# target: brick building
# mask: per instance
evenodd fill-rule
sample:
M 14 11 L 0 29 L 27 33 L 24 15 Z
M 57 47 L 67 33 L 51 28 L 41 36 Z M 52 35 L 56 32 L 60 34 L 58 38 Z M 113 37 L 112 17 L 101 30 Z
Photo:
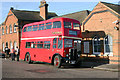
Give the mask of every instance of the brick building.
M 1 32 L 2 34 L 1 28 L 1 24 L 0 26 L 0 53 L 2 50 L 2 37 Z
M 82 34 L 84 39 L 83 38 L 82 49 L 82 53 L 87 55 L 90 56 L 94 55 L 97 56 L 109 58 L 109 63 L 112 64 L 118 64 L 120 61 L 119 59 L 120 55 L 120 28 L 119 24 L 120 20 L 120 5 L 114 4 L 103 2 L 99 2 L 94 8 L 92 11 L 83 22 L 84 25 L 83 32 Z
M 20 10 L 16 10 L 13 8 L 10 9 L 8 14 L 4 22 L 1 26 L 2 32 L 2 37 L 1 35 L 2 41 L 1 40 L 2 44 L 2 51 L 4 51 L 5 46 L 8 46 L 11 50 L 12 46 L 16 47 L 17 46 L 19 47 L 20 45 L 21 31 L 24 25 L 32 22 L 36 22 L 45 20 L 50 18 L 53 17 L 58 16 L 54 13 L 48 12 L 48 3 L 47 5 L 46 1 L 42 0 L 41 3 L 40 7 L 39 5 L 40 11 L 30 11 Z

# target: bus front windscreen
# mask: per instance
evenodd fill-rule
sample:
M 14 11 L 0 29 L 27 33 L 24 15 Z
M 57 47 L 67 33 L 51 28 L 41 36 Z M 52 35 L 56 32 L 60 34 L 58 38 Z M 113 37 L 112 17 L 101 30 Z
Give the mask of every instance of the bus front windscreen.
M 64 39 L 64 46 L 65 48 L 70 47 L 74 47 L 72 45 L 72 41 L 74 40 L 71 39 Z

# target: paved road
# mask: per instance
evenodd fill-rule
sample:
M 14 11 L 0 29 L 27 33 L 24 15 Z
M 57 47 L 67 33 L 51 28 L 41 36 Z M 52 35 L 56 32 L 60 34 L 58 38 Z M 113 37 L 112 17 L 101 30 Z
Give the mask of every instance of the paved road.
M 99 70 L 88 68 L 70 68 L 66 67 L 66 68 L 63 67 L 59 69 L 52 66 L 53 65 L 45 64 L 39 64 L 41 63 L 37 64 L 38 63 L 34 64 L 27 64 L 26 62 L 22 61 L 16 62 L 18 61 L 11 61 L 10 59 L 4 60 L 6 59 L 2 59 L 2 77 L 5 78 L 118 78 L 118 72 L 114 72 L 108 71 Z

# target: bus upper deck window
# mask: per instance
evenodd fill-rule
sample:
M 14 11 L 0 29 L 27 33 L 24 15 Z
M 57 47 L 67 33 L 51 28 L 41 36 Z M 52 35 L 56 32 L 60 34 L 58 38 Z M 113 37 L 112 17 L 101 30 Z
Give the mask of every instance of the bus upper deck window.
M 64 22 L 64 28 L 70 28 L 71 30 L 72 27 L 71 22 Z
M 61 22 L 59 21 L 55 21 L 57 22 L 53 22 L 53 28 L 61 28 Z
M 26 26 L 23 31 L 24 32 L 26 32 L 27 28 Z
M 80 25 L 77 23 L 73 23 L 73 29 L 77 29 L 80 30 Z
M 32 31 L 32 26 L 28 26 L 27 32 L 28 31 Z
M 46 29 L 51 29 L 52 27 L 52 23 L 50 22 L 48 23 L 46 23 Z
M 38 29 L 38 25 L 33 25 L 33 31 L 37 31 Z
M 44 24 L 39 24 L 39 29 L 37 30 L 44 30 Z

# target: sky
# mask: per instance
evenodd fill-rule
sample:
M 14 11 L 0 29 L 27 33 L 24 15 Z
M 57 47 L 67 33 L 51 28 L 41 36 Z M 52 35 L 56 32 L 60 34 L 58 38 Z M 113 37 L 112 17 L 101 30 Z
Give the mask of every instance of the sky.
M 58 16 L 67 14 L 76 12 L 84 10 L 88 10 L 92 11 L 94 7 L 98 4 L 99 1 L 85 1 L 87 0 L 82 1 L 70 0 L 68 2 L 64 0 L 59 1 L 59 0 L 58 1 L 52 0 L 50 2 L 50 0 L 47 2 L 49 6 L 48 7 L 48 11 L 51 12 L 55 12 Z M 40 1 L 42 0 L 37 1 L 39 0 L 35 1 L 37 0 L 31 1 L 33 0 L 29 1 L 25 0 L 24 1 L 20 0 L 14 1 L 12 0 L 8 1 L 10 0 L 6 0 L 4 1 L 0 0 L 0 25 L 3 21 L 4 23 L 5 18 L 6 18 L 8 13 L 10 9 L 10 7 L 14 7 L 14 9 L 21 10 L 37 11 L 41 10 L 39 9 Z M 116 0 L 114 2 L 111 0 L 112 1 L 108 0 L 110 1 L 106 1 L 109 2 L 117 4 L 119 2 Z

